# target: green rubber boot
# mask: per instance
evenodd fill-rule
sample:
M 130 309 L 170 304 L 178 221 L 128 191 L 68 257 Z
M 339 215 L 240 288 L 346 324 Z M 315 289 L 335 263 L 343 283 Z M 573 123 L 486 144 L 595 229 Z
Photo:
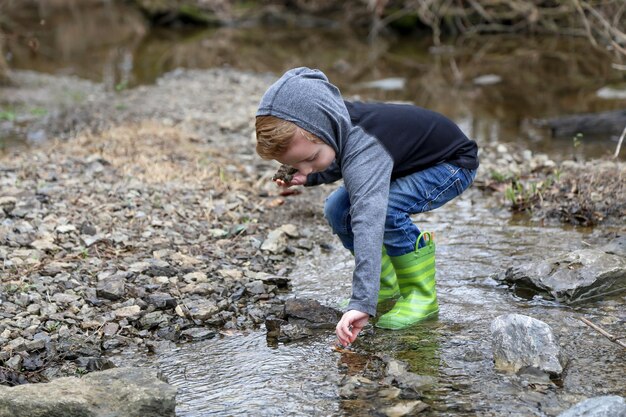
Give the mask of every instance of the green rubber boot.
M 383 245 L 381 263 L 380 286 L 378 297 L 378 302 L 380 303 L 387 300 L 399 297 L 400 293 L 398 282 L 394 268 L 390 258 L 387 253 Z
M 431 232 L 422 232 L 418 238 L 417 243 L 424 237 L 426 245 L 418 250 L 417 245 L 414 252 L 397 257 L 389 257 L 396 272 L 401 296 L 392 309 L 387 313 L 381 316 L 375 326 L 386 329 L 402 329 L 424 320 L 438 312 L 438 306 L 435 283 L 435 245 Z
M 378 303 L 381 303 L 387 300 L 398 298 L 400 295 L 400 291 L 395 271 L 390 259 L 386 252 L 386 250 L 383 245 L 382 251 L 380 281 L 380 287 L 378 297 Z M 348 299 L 339 303 L 340 308 L 344 308 L 348 306 L 350 300 Z

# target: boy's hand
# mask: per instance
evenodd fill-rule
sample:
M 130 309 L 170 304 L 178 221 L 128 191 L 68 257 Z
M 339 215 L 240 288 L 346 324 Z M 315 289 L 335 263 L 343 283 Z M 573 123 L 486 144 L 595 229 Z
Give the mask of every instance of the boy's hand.
M 306 182 L 307 176 L 298 172 L 294 174 L 290 182 L 286 182 L 281 179 L 277 179 L 273 181 L 278 185 L 278 186 L 287 188 L 287 187 L 299 185 L 304 185 Z
M 341 345 L 347 346 L 354 342 L 362 329 L 368 322 L 369 318 L 369 314 L 355 310 L 350 310 L 343 314 L 343 315 L 336 327 L 336 334 Z

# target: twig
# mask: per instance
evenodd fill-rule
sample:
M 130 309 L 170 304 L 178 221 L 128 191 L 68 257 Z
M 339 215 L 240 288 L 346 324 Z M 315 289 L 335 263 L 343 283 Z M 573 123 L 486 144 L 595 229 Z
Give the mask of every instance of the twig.
M 615 153 L 613 157 L 613 158 L 617 158 L 619 154 L 623 140 L 626 135 L 626 127 L 625 127 L 621 135 L 617 145 Z
M 580 317 L 580 320 L 593 329 L 604 336 L 611 341 L 615 343 L 624 348 L 626 348 L 626 342 L 622 341 L 620 337 L 617 337 L 609 333 L 600 327 L 596 325 L 587 319 L 583 317 Z

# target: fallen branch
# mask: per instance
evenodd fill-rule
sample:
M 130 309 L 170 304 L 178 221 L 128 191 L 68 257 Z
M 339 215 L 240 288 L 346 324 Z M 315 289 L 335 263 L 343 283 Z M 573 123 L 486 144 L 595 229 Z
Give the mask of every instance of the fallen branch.
M 583 317 L 580 317 L 580 320 L 593 329 L 604 336 L 611 341 L 615 343 L 624 348 L 626 348 L 626 342 L 622 341 L 620 337 L 617 337 L 609 333 L 597 325 L 596 325 L 587 319 Z
M 612 157 L 616 158 L 618 157 L 622 143 L 626 134 L 626 127 L 625 127 L 619 139 L 614 156 Z

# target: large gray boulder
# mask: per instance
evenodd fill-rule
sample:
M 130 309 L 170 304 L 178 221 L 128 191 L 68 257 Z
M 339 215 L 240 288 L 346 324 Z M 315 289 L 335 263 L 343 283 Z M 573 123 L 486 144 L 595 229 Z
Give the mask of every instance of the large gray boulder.
M 81 378 L 69 377 L 56 379 L 49 383 L 23 385 L 12 387 L 0 387 L 0 417 L 147 417 L 175 417 L 175 404 L 176 388 L 169 385 L 158 378 L 157 371 L 149 368 L 116 368 L 88 374 Z
M 598 397 L 587 399 L 577 404 L 571 408 L 558 415 L 558 417 L 626 417 L 626 402 L 623 397 L 617 396 L 602 396 Z
M 555 337 L 549 325 L 539 320 L 519 314 L 509 314 L 497 317 L 492 323 L 491 327 L 493 352 L 496 369 L 511 372 L 516 372 L 530 368 L 534 368 L 553 376 L 558 376 L 562 374 L 565 361 Z
M 509 268 L 500 278 L 505 281 L 521 288 L 529 288 L 548 295 L 548 297 L 564 303 L 571 303 L 626 290 L 626 258 L 595 249 L 582 249 L 546 260 Z

